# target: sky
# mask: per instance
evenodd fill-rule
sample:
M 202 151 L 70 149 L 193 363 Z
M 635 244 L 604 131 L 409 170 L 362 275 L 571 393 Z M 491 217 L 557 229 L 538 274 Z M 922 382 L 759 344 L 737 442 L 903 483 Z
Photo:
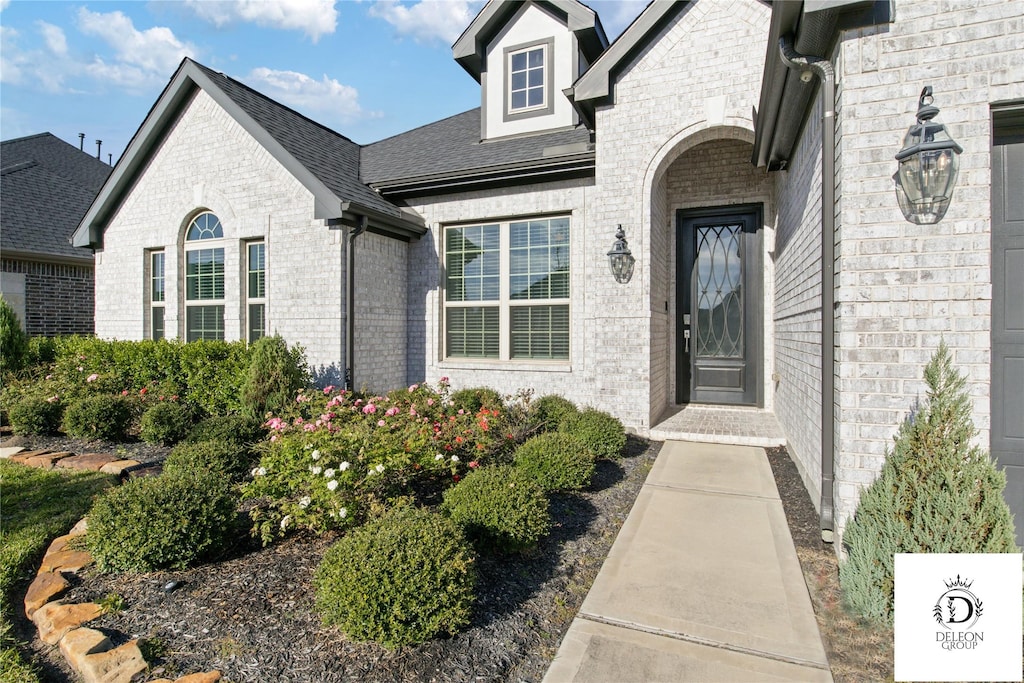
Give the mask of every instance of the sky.
M 452 58 L 451 45 L 484 4 L 482 0 L 199 0 L 106 1 L 0 0 L 0 140 L 48 132 L 77 146 L 80 133 L 85 133 L 85 151 L 96 154 L 96 140 L 102 140 L 101 158 L 117 160 L 185 56 L 236 79 L 363 145 L 479 106 L 479 85 Z M 610 41 L 615 39 L 644 8 L 648 0 L 594 0 L 586 3 L 598 12 Z

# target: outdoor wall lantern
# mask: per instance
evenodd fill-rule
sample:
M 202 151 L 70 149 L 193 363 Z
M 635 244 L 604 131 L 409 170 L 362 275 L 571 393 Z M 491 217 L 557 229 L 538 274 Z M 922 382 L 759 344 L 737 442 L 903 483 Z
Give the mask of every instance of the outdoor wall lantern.
M 632 277 L 635 260 L 628 247 L 624 231 L 620 223 L 619 225 L 612 248 L 608 253 L 609 262 L 612 273 L 616 281 L 621 284 L 628 283 Z
M 933 105 L 932 86 L 925 86 L 921 93 L 917 115 L 917 123 L 910 127 L 905 137 L 903 147 L 896 156 L 899 166 L 894 178 L 899 206 L 906 219 L 916 224 L 935 224 L 943 218 L 950 204 L 958 173 L 959 157 L 963 150 L 951 137 L 943 124 L 931 121 L 940 111 Z

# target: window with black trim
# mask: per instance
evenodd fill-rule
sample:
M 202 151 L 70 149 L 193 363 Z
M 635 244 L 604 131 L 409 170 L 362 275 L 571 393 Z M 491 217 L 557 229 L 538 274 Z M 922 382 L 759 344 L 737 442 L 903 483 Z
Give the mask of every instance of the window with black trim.
M 570 360 L 570 260 L 569 247 L 570 221 L 568 217 L 554 217 L 447 227 L 444 232 L 445 273 L 445 357 L 455 359 L 538 360 Z
M 149 335 L 151 339 L 158 340 L 165 337 L 165 313 L 166 299 L 165 254 L 163 250 L 149 252 L 149 297 L 150 301 L 149 312 Z
M 265 336 L 266 286 L 265 278 L 266 262 L 265 242 L 259 241 L 246 243 L 247 271 L 246 293 L 247 299 L 247 340 L 251 343 Z

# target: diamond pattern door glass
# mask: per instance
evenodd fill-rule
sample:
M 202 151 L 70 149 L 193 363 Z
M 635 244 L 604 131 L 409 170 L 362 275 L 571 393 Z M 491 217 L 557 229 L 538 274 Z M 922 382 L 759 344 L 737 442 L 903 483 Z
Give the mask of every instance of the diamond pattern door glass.
M 694 271 L 695 294 L 697 311 L 695 335 L 697 356 L 703 358 L 743 358 L 742 266 L 741 247 L 742 225 L 699 226 L 696 231 L 696 261 Z

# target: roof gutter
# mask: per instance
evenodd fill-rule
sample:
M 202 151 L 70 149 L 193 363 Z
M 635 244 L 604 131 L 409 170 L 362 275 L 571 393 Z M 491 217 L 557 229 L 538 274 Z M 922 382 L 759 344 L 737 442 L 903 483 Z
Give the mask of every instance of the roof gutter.
M 835 164 L 835 73 L 831 62 L 825 58 L 800 54 L 794 49 L 792 36 L 787 34 L 779 39 L 779 56 L 788 69 L 798 72 L 801 81 L 807 83 L 817 76 L 821 81 L 820 95 L 822 103 L 821 142 L 822 165 L 821 196 L 821 399 L 821 451 L 822 469 L 821 480 L 820 525 L 823 541 L 832 543 L 834 530 L 834 509 L 835 367 L 834 335 L 835 331 Z

